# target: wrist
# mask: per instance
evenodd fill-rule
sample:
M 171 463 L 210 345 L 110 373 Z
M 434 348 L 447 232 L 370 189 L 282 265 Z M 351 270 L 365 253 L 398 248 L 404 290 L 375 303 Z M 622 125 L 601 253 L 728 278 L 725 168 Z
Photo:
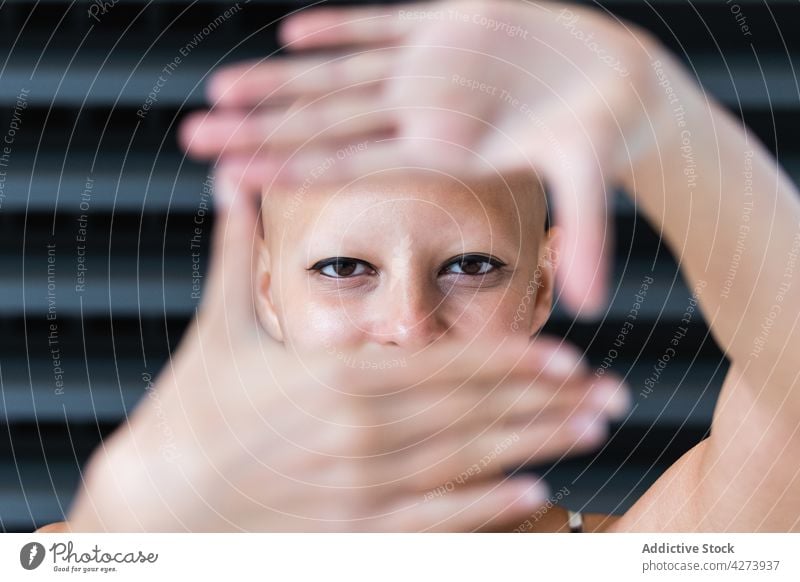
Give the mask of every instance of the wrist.
M 125 423 L 105 441 L 103 446 L 97 448 L 84 468 L 84 477 L 66 519 L 72 532 L 138 531 L 148 518 L 141 510 L 141 499 L 147 496 L 147 491 L 151 484 L 145 477 L 149 474 L 144 462 L 149 458 L 147 450 L 131 445 L 132 437 L 127 433 L 133 430 L 130 425 Z
M 713 169 L 721 163 L 720 144 L 734 145 L 740 134 L 730 116 L 714 98 L 702 90 L 673 56 L 665 50 L 655 52 L 650 62 L 650 81 L 643 119 L 635 135 L 633 152 L 622 165 L 620 184 L 652 220 L 661 221 L 671 202 L 678 202 L 708 191 Z
M 637 194 L 644 189 L 642 182 L 649 178 L 654 168 L 671 166 L 681 158 L 681 143 L 697 124 L 695 118 L 701 106 L 697 98 L 698 88 L 686 78 L 685 72 L 665 48 L 658 47 L 649 53 L 646 65 L 642 63 L 641 78 L 637 92 L 642 100 L 642 111 L 630 135 L 626 136 L 624 151 L 619 153 L 624 158 L 618 161 L 618 167 L 623 168 L 622 184 L 631 195 Z

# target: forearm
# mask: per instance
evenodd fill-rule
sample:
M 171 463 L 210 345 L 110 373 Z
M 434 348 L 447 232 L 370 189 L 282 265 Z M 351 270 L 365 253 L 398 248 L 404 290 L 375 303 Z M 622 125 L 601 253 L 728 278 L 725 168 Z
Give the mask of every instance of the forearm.
M 708 106 L 698 88 L 670 64 L 664 61 L 660 79 L 674 89 L 656 98 L 670 100 L 667 114 L 657 116 L 658 147 L 637 161 L 624 184 L 648 219 L 661 231 L 680 264 L 690 288 L 698 292 L 699 301 L 714 336 L 731 360 L 743 366 L 752 386 L 768 386 L 762 396 L 775 410 L 785 406 L 784 398 L 789 394 L 793 410 L 800 411 L 800 396 L 794 387 L 799 366 L 791 348 L 800 340 L 797 318 L 800 313 L 800 297 L 794 271 L 800 272 L 800 199 L 795 188 L 765 148 L 715 103 Z

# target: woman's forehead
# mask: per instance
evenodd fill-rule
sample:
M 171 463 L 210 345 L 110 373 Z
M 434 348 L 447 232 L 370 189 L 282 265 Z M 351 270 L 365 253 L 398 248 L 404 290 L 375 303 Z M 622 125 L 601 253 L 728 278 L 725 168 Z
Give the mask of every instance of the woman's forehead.
M 544 194 L 536 176 L 531 173 L 487 176 L 467 180 L 435 172 L 402 170 L 385 172 L 359 179 L 345 185 L 305 186 L 301 185 L 296 189 L 273 189 L 264 196 L 264 221 L 272 228 L 288 227 L 303 228 L 328 222 L 357 221 L 359 217 L 374 219 L 382 216 L 387 220 L 398 219 L 411 213 L 413 220 L 437 223 L 450 219 L 460 223 L 479 221 L 526 229 L 543 230 L 546 207 Z

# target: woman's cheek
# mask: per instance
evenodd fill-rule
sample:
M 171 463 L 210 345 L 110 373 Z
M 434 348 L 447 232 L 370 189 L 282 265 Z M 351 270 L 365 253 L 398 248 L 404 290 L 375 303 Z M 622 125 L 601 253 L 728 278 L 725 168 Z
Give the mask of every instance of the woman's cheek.
M 481 298 L 475 297 L 470 305 L 465 305 L 462 316 L 458 318 L 458 326 L 462 331 L 461 335 L 465 335 L 470 328 L 472 332 L 471 337 L 479 336 L 493 338 L 502 338 L 518 334 L 530 335 L 532 316 L 532 296 L 528 296 L 506 289 L 504 293 L 485 293 Z
M 481 291 L 477 292 L 471 290 L 458 297 L 452 292 L 439 308 L 446 311 L 444 319 L 450 322 L 449 335 L 454 338 L 459 338 L 463 340 L 472 340 L 479 337 L 485 339 L 506 337 L 511 333 L 510 326 L 509 303 L 503 300 L 503 290 Z
M 510 334 L 530 336 L 537 330 L 531 330 L 533 320 L 535 301 L 535 292 L 530 292 L 509 297 L 504 306 L 502 311 L 503 315 L 503 326 L 507 329 Z
M 345 309 L 341 302 L 334 298 L 334 305 L 327 301 L 301 301 L 294 305 L 286 319 L 290 340 L 298 349 L 319 350 L 342 349 L 355 346 L 360 336 L 358 321 L 358 313 L 349 308 Z

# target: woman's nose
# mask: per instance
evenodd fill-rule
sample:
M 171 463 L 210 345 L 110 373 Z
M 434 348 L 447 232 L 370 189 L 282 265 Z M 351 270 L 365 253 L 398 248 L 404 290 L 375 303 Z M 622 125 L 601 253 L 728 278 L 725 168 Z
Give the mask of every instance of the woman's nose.
M 373 340 L 379 344 L 413 348 L 425 347 L 447 332 L 449 326 L 443 318 L 441 306 L 443 297 L 437 289 L 429 288 L 422 282 L 418 281 L 396 282 L 383 296 L 382 305 L 376 308 L 381 312 L 374 320 Z

